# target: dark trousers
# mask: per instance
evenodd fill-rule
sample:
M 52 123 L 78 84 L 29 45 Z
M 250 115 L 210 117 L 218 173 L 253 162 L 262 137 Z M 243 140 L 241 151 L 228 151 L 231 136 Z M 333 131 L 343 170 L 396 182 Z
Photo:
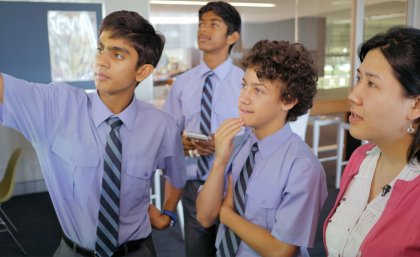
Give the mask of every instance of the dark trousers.
M 196 180 L 194 181 L 187 181 L 186 185 L 184 189 L 182 200 L 184 212 L 185 233 L 185 237 L 186 257 L 206 257 L 215 256 L 216 252 L 215 243 L 216 235 L 218 227 L 214 225 L 207 229 L 202 227 L 199 223 L 196 218 L 196 208 L 195 204 L 197 196 L 197 190 L 204 182 Z
M 136 256 L 147 257 L 157 257 L 153 241 L 151 236 L 150 235 L 147 239 L 142 242 L 140 248 L 127 254 L 123 255 L 124 256 L 132 257 Z M 53 256 L 56 257 L 83 257 L 86 255 L 79 254 L 66 243 L 65 243 L 63 239 L 62 239 L 59 246 L 56 250 Z

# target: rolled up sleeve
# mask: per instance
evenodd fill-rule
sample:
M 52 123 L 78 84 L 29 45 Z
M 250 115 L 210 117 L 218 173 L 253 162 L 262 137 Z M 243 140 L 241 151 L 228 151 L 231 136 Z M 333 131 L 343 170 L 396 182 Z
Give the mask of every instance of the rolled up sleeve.
M 159 168 L 162 168 L 164 172 L 163 174 L 165 178 L 169 180 L 172 185 L 177 188 L 183 188 L 186 182 L 186 173 L 184 157 L 183 148 L 180 136 L 177 129 L 176 123 L 174 121 L 169 123 L 166 128 L 164 136 L 163 144 L 159 153 Z

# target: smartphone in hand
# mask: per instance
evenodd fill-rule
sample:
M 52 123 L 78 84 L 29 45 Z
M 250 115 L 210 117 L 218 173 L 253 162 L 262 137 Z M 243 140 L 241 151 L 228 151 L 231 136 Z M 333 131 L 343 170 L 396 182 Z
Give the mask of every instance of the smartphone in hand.
M 184 135 L 188 138 L 193 139 L 207 141 L 209 141 L 209 137 L 203 134 L 193 132 L 185 131 L 184 130 Z

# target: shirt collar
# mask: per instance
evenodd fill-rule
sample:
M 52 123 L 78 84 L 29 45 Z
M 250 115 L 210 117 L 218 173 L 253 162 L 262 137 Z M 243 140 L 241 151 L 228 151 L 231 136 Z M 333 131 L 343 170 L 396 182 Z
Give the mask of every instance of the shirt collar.
M 126 127 L 130 130 L 133 128 L 137 111 L 138 101 L 136 101 L 136 96 L 134 95 L 133 99 L 127 108 L 117 115 L 116 115 L 110 111 L 100 98 L 97 92 L 91 95 L 92 105 L 92 115 L 95 127 L 97 127 L 108 118 L 112 116 L 119 117 Z
M 258 146 L 260 154 L 263 159 L 268 156 L 272 153 L 279 148 L 284 146 L 286 141 L 288 140 L 293 133 L 288 122 L 281 129 L 271 135 L 270 135 L 259 141 L 258 140 L 254 134 L 252 132 L 251 139 L 251 146 L 254 142 L 258 142 Z
M 221 81 L 228 75 L 230 71 L 232 66 L 233 66 L 232 61 L 230 58 L 227 58 L 223 63 L 216 67 L 213 71 L 219 80 Z M 201 62 L 200 65 L 199 72 L 201 77 L 205 77 L 207 73 L 211 70 L 204 62 Z

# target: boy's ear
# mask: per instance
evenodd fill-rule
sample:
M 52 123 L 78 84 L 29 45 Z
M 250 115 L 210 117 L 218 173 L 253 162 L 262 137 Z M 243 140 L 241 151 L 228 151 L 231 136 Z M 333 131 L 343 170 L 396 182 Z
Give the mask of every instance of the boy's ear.
M 239 39 L 240 35 L 237 31 L 233 32 L 232 34 L 228 35 L 227 40 L 228 45 L 232 45 Z
M 145 64 L 141 66 L 137 69 L 136 80 L 136 81 L 140 83 L 142 81 L 146 78 L 154 71 L 154 67 L 150 64 Z
M 287 103 L 283 103 L 283 107 L 282 107 L 284 111 L 288 111 L 292 109 L 297 103 L 297 99 L 294 99 Z
M 411 109 L 411 111 L 409 115 L 409 117 L 411 120 L 415 120 L 419 118 L 420 118 L 420 96 L 418 96 L 414 98 L 414 103 Z

